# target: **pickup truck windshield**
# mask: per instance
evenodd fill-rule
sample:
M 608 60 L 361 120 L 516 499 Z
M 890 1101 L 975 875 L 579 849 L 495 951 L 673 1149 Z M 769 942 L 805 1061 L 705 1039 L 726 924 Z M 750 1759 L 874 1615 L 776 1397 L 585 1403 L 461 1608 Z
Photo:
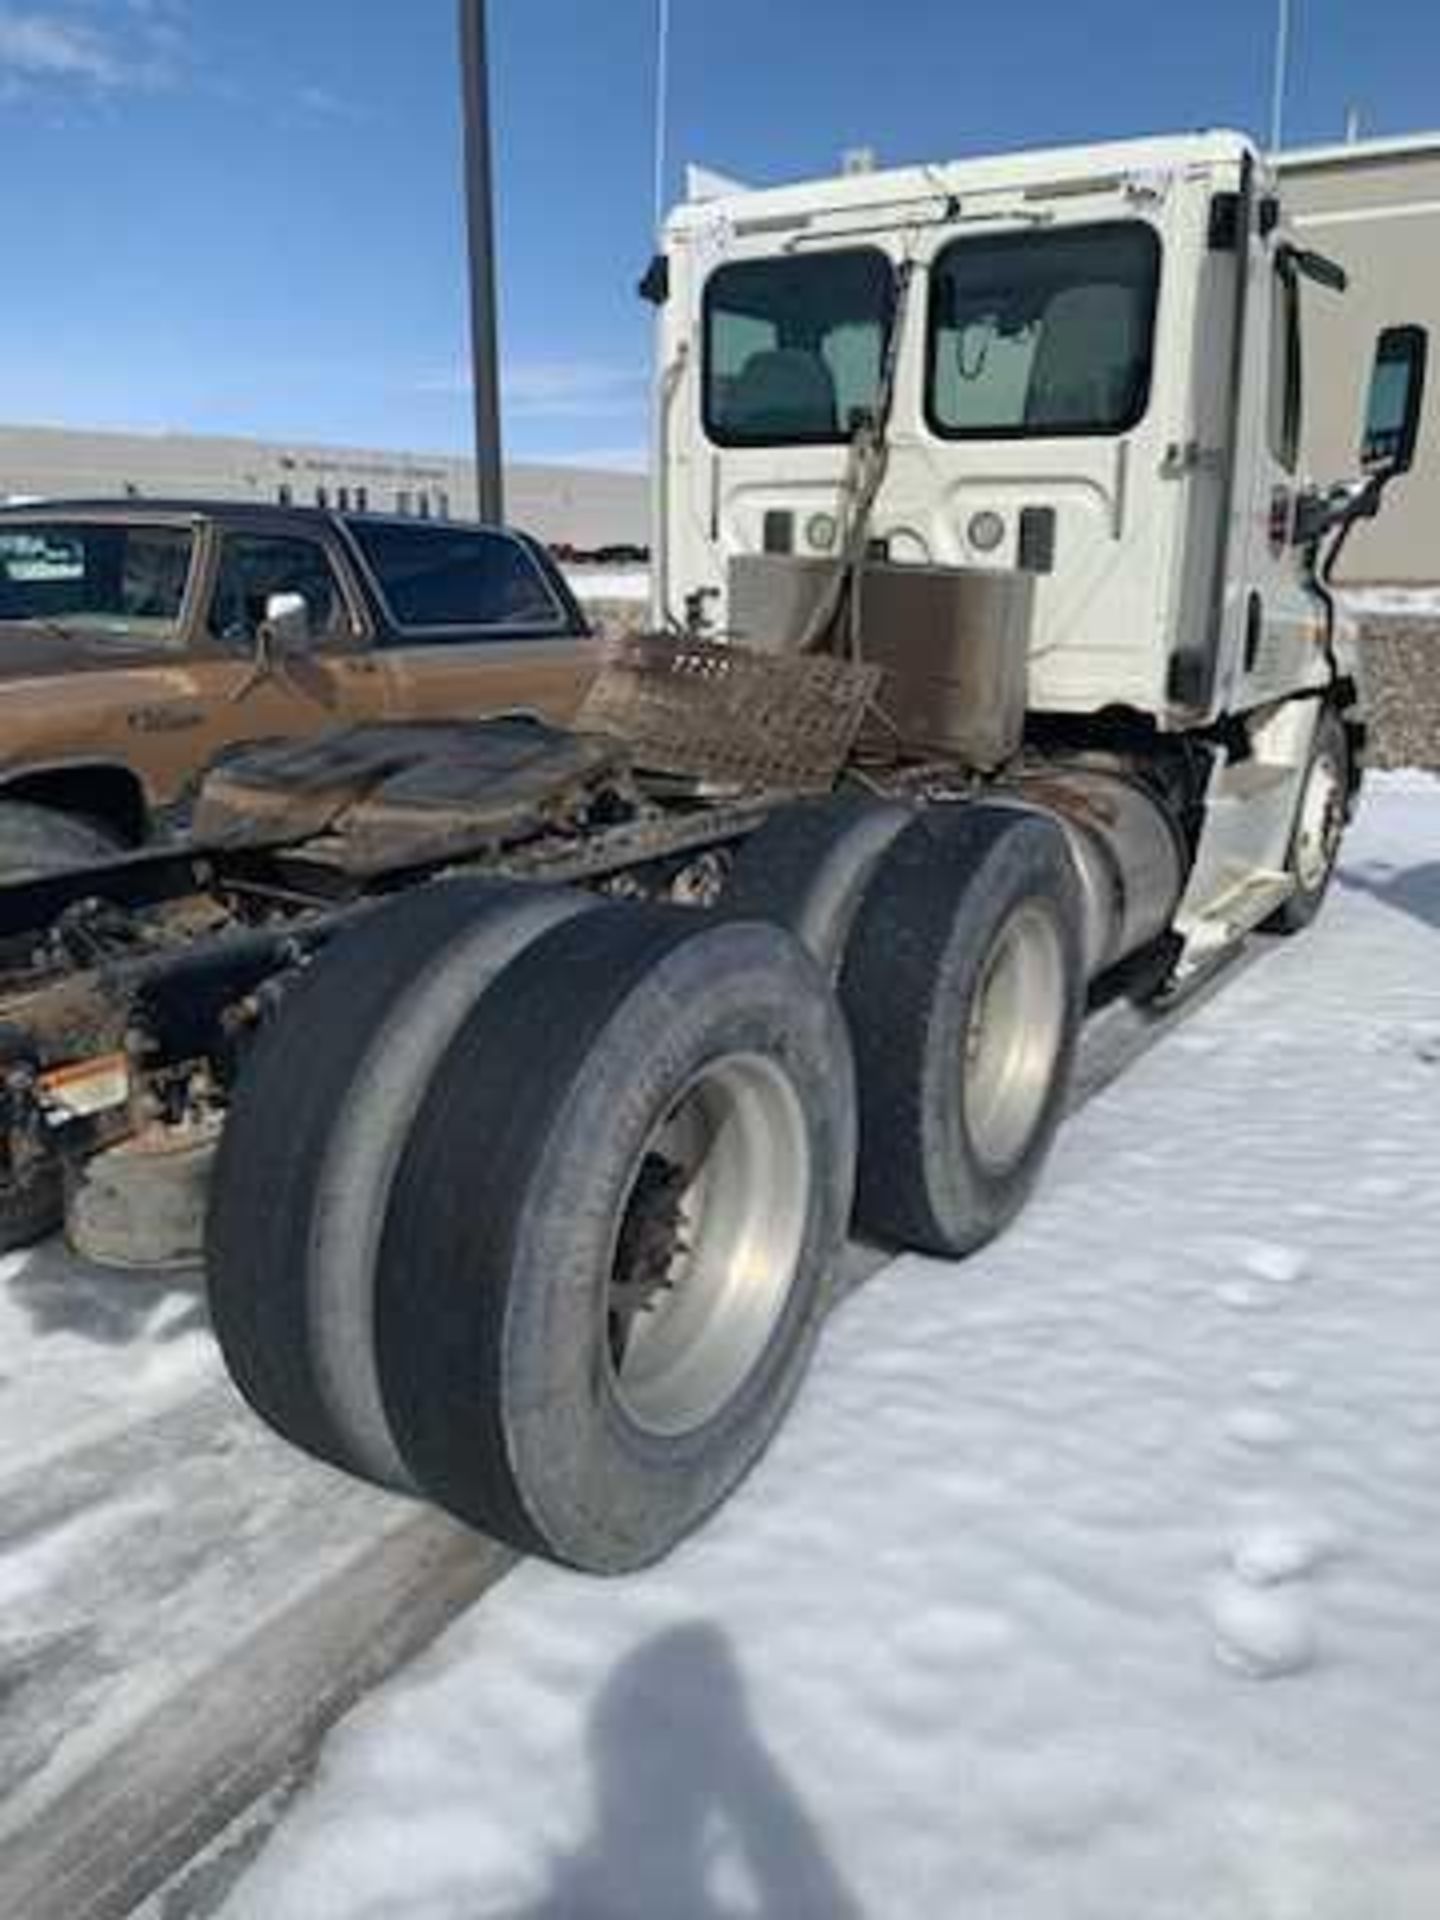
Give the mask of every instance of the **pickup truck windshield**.
M 875 248 L 730 263 L 715 270 L 707 283 L 704 302 L 705 425 L 712 442 L 728 446 L 843 443 L 853 435 L 855 412 L 877 407 L 886 337 L 895 302 L 895 275 L 889 258 Z
M 194 538 L 189 529 L 137 523 L 38 521 L 0 528 L 0 623 L 27 622 L 94 635 L 165 640 L 176 634 L 193 554 Z

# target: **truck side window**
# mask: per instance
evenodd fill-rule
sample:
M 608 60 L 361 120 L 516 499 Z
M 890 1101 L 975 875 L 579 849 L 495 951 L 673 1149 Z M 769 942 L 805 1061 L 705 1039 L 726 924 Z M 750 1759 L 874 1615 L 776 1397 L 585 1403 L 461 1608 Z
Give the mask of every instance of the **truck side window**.
M 814 255 L 734 262 L 716 269 L 707 283 L 704 299 L 704 414 L 707 433 L 714 443 L 729 446 L 841 443 L 850 438 L 858 410 L 873 410 L 878 400 L 885 343 L 894 303 L 894 271 L 887 255 L 868 247 Z
M 487 637 L 502 638 L 519 634 L 552 634 L 570 631 L 571 621 L 528 548 L 510 535 L 492 530 L 467 529 L 439 523 L 404 525 L 386 521 L 350 522 L 350 532 L 370 566 L 396 626 L 408 633 L 423 632 L 441 637 L 448 631 L 462 644 Z
M 330 560 L 318 542 L 296 537 L 232 534 L 225 539 L 209 615 L 209 631 L 217 638 L 235 646 L 253 646 L 269 597 L 283 593 L 300 593 L 308 605 L 311 636 L 318 640 L 337 635 L 344 627 L 344 604 Z
M 1055 231 L 968 237 L 952 242 L 937 255 L 931 274 L 927 414 L 937 436 L 954 439 L 1113 435 L 1129 431 L 1142 417 L 1148 405 L 1161 252 L 1155 229 L 1138 220 Z
M 1302 369 L 1299 286 L 1295 272 L 1281 264 L 1276 267 L 1272 281 L 1272 294 L 1268 388 L 1267 421 L 1269 448 L 1276 462 L 1292 475 L 1298 467 L 1302 420 Z

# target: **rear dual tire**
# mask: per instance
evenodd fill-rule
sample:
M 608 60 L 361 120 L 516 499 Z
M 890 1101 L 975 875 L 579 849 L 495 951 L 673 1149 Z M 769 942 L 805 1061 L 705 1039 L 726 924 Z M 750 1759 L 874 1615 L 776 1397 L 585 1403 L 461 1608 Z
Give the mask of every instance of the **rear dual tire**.
M 809 958 L 782 930 L 635 906 L 559 912 L 556 895 L 519 889 L 553 921 L 497 968 L 473 968 L 466 1003 L 437 1046 L 436 979 L 459 982 L 468 935 L 422 895 L 335 949 L 287 1004 L 245 1075 L 216 1174 L 208 1249 L 216 1330 L 232 1373 L 251 1404 L 287 1438 L 336 1465 L 428 1498 L 511 1545 L 593 1571 L 621 1571 L 661 1555 L 734 1487 L 768 1442 L 801 1376 L 824 1311 L 853 1188 L 855 1117 L 851 1055 L 834 997 Z M 513 928 L 515 907 L 476 898 L 471 911 Z M 431 1031 L 428 1049 L 400 1039 L 418 1021 Z
M 729 1494 L 770 1441 L 802 1376 L 825 1312 L 861 1169 L 856 1221 L 874 1237 L 953 1256 L 1000 1228 L 1026 1197 L 1059 1121 L 1078 1024 L 1082 980 L 1078 884 L 1059 829 L 1017 808 L 965 805 L 894 821 L 806 814 L 782 834 L 819 852 L 769 865 L 768 920 L 591 901 L 535 889 L 455 884 L 401 900 L 320 960 L 256 1050 L 235 1102 L 213 1188 L 209 1251 L 215 1326 L 232 1372 L 255 1408 L 291 1441 L 352 1472 L 421 1495 L 516 1548 L 594 1572 L 623 1572 L 661 1556 Z
M 549 935 L 482 1000 L 435 1081 L 407 1147 L 385 1233 L 377 1282 L 377 1345 L 388 1408 L 416 1480 L 448 1510 L 514 1545 L 594 1572 L 643 1566 L 670 1548 L 730 1492 L 768 1443 L 799 1382 L 822 1320 L 852 1198 L 855 1127 L 851 1057 L 837 1007 L 809 959 L 781 931 L 629 906 L 599 912 Z M 679 1244 L 666 1251 L 676 1207 Z
M 802 800 L 771 815 L 738 849 L 721 905 L 727 916 L 772 922 L 789 928 L 832 979 L 838 974 L 854 921 L 870 882 L 896 840 L 916 817 L 912 807 L 862 794 Z
M 396 1170 L 418 1108 L 445 1049 L 493 978 L 547 929 L 592 905 L 588 896 L 500 882 L 462 881 L 427 888 L 388 905 L 322 955 L 291 993 L 248 1061 L 227 1120 L 212 1185 L 206 1237 L 212 1316 L 232 1377 L 256 1411 L 289 1439 L 323 1460 L 396 1491 L 416 1491 L 385 1411 L 374 1352 L 374 1274 Z
M 773 815 L 741 848 L 723 904 L 725 912 L 777 920 L 794 931 L 837 982 L 857 1057 L 861 1129 L 856 1225 L 884 1242 L 948 1257 L 967 1254 L 1001 1229 L 1023 1204 L 1047 1155 L 1062 1113 L 1083 1007 L 1082 907 L 1077 876 L 1062 831 L 1052 820 L 1015 806 L 967 802 L 916 810 L 863 796 L 802 802 Z
M 1064 1109 L 1083 1010 L 1082 910 L 1078 879 L 1062 833 L 1052 820 L 1016 807 L 976 803 L 928 809 L 898 838 L 866 893 L 845 951 L 839 989 L 856 1049 L 861 1119 L 857 1223 L 882 1241 L 951 1258 L 969 1253 L 1001 1230 L 1024 1204 L 1047 1156 Z

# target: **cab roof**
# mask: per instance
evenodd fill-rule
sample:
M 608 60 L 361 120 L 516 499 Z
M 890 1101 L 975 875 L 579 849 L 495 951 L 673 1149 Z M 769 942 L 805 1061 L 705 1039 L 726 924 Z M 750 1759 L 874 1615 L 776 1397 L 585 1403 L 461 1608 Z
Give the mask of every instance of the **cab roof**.
M 1041 197 L 1048 190 L 1077 193 L 1090 183 L 1098 190 L 1130 177 L 1238 167 L 1246 156 L 1264 165 L 1262 152 L 1248 136 L 1230 129 L 1089 145 L 1015 151 L 945 162 L 814 178 L 777 186 L 722 192 L 680 205 L 671 215 L 666 230 L 677 235 L 729 221 L 737 226 L 822 212 L 892 211 L 907 202 L 1015 191 Z

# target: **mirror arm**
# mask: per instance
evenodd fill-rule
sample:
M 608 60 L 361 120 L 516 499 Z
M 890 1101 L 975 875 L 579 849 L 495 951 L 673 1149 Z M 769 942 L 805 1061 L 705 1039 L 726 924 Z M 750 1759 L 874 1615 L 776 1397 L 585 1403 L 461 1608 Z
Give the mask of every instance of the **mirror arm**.
M 1312 249 L 1299 248 L 1287 241 L 1277 249 L 1282 270 L 1297 274 L 1330 291 L 1344 294 L 1348 289 L 1348 274 L 1344 268 L 1328 257 Z
M 244 700 L 259 686 L 275 675 L 275 656 L 274 635 L 268 622 L 262 621 L 257 626 L 255 636 L 255 648 L 250 667 L 244 678 L 230 693 L 229 700 L 232 704 Z

